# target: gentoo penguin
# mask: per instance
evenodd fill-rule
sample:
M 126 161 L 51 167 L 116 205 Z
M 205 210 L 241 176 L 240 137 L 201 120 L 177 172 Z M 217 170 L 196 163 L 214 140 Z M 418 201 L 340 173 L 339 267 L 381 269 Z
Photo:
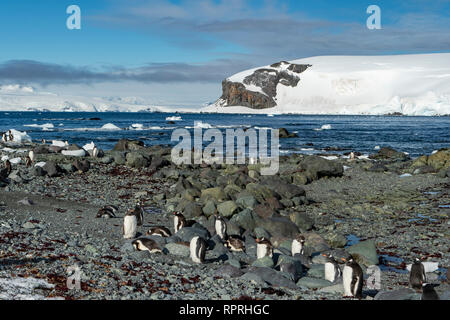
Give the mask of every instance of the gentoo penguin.
M 129 210 L 125 216 L 124 219 L 123 230 L 124 238 L 127 239 L 131 239 L 135 238 L 137 231 L 137 218 L 134 212 L 134 210 Z
M 12 171 L 12 165 L 10 161 L 8 160 L 6 160 L 5 163 L 6 173 L 6 177 L 9 176 L 9 175 Z
M 244 241 L 240 236 L 236 235 L 230 235 L 227 239 L 225 243 L 225 244 L 231 251 L 240 252 L 245 252 L 245 245 Z
M 116 217 L 116 212 L 117 214 L 118 208 L 115 206 L 111 205 L 107 205 L 103 207 L 98 211 L 96 218 L 111 218 Z
M 45 145 L 46 144 L 46 140 L 44 139 L 42 139 L 41 142 L 41 144 Z
M 153 227 L 148 231 L 147 231 L 146 235 L 151 235 L 165 237 L 170 237 L 171 235 L 171 233 L 169 229 L 165 227 L 161 226 L 157 226 L 159 227 Z
M 97 158 L 99 153 L 99 151 L 97 147 L 95 146 L 92 151 L 92 157 Z
M 341 270 L 337 262 L 330 252 L 329 254 L 323 254 L 323 256 L 327 258 L 327 261 L 324 265 L 325 279 L 333 283 L 337 281 L 342 275 Z
M 28 156 L 27 156 L 25 161 L 26 165 L 26 167 L 31 167 L 32 163 L 32 161 L 30 157 Z
M 67 141 L 64 142 L 65 146 L 69 146 L 69 142 Z
M 5 142 L 6 143 L 8 139 L 6 133 L 3 133 L 2 136 L 2 142 Z
M 440 299 L 434 288 L 436 286 L 430 283 L 423 283 L 422 291 L 422 295 L 421 300 L 440 300 Z
M 350 258 L 345 265 L 343 270 L 342 279 L 343 277 L 344 295 L 347 297 L 355 297 L 359 299 L 362 298 L 363 277 L 363 273 L 362 269 L 359 264 L 354 261 L 353 258 Z M 343 258 L 344 262 L 346 260 Z
M 264 237 L 262 237 L 256 239 L 257 247 L 257 259 L 260 259 L 266 256 L 273 257 L 273 247 L 270 241 Z
M 304 253 L 304 249 L 305 237 L 302 235 L 298 235 L 292 242 L 291 246 L 291 250 L 292 256 L 293 256 L 298 253 L 303 255 Z
M 352 152 L 350 154 L 350 160 L 355 160 L 355 154 L 356 153 Z
M 410 276 L 410 283 L 411 287 L 417 290 L 418 290 L 422 289 L 422 285 L 426 282 L 426 275 L 424 266 L 419 258 L 415 258 L 414 262 L 411 267 Z
M 186 226 L 186 220 L 184 216 L 184 215 L 179 212 L 173 212 L 174 218 L 174 229 L 176 234 L 181 228 L 182 228 Z
M 35 159 L 35 154 L 33 150 L 30 150 L 29 155 L 28 155 L 32 163 L 34 163 Z
M 143 208 L 139 205 L 136 205 L 134 209 L 130 209 L 129 212 L 130 212 L 136 216 L 137 220 L 137 224 L 138 226 L 142 226 L 143 225 L 144 217 L 144 212 Z
M 10 129 L 9 131 L 9 141 L 14 141 L 14 137 Z
M 216 212 L 214 216 L 215 218 L 215 227 L 216 233 L 224 242 L 227 238 L 227 226 L 225 221 L 223 217 Z
M 198 236 L 194 236 L 190 242 L 190 256 L 194 263 L 204 263 L 205 259 L 206 247 L 206 243 L 204 239 Z
M 139 239 L 137 239 L 132 242 L 133 247 L 138 251 L 148 251 L 151 253 L 161 253 L 162 251 L 157 242 L 151 239 L 143 238 Z

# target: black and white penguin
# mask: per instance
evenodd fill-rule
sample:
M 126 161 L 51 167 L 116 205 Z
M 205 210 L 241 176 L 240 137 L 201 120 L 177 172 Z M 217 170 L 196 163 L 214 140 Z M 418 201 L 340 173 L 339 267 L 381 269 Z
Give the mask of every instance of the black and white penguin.
M 172 235 L 169 229 L 163 226 L 156 226 L 158 227 L 153 227 L 148 231 L 147 231 L 146 235 L 151 235 L 165 237 L 169 237 Z
M 32 161 L 30 157 L 28 155 L 25 160 L 26 166 L 27 167 L 31 167 L 32 165 Z
M 215 219 L 215 230 L 217 235 L 224 241 L 227 239 L 227 226 L 225 221 L 223 217 L 216 212 L 214 215 Z
M 293 257 L 296 254 L 304 254 L 304 249 L 305 237 L 302 235 L 298 235 L 292 242 L 291 247 L 291 251 Z
M 132 239 L 136 237 L 137 229 L 137 217 L 133 209 L 132 209 L 127 212 L 127 213 L 124 218 L 123 227 L 123 235 L 125 239 Z
M 190 256 L 194 263 L 204 263 L 205 259 L 206 249 L 206 243 L 204 239 L 198 236 L 194 236 L 190 242 Z
M 256 239 L 257 247 L 257 259 L 260 259 L 266 256 L 273 257 L 273 247 L 270 241 L 264 237 L 262 237 Z
M 6 143 L 8 140 L 8 138 L 5 132 L 4 134 L 3 132 L 2 137 L 2 142 Z
M 99 151 L 97 147 L 95 145 L 92 151 L 92 157 L 97 158 L 99 153 Z
M 35 154 L 33 150 L 30 150 L 28 155 L 32 163 L 34 163 L 35 159 Z
M 45 145 L 46 144 L 46 140 L 44 139 L 42 139 L 41 142 L 41 144 Z
M 96 218 L 111 218 L 116 217 L 116 212 L 117 214 L 118 208 L 115 206 L 111 205 L 107 205 L 98 210 Z
M 10 141 L 14 141 L 14 137 L 10 129 L 9 132 L 9 138 L 8 136 L 9 140 Z
M 137 239 L 132 242 L 133 247 L 138 251 L 148 251 L 151 253 L 162 253 L 162 251 L 157 242 L 151 239 L 143 238 L 139 239 Z
M 333 283 L 334 283 L 341 278 L 342 274 L 341 270 L 339 267 L 339 265 L 336 260 L 331 253 L 327 254 L 323 254 L 324 257 L 326 257 L 327 261 L 324 265 L 325 279 Z
M 434 284 L 428 283 L 423 283 L 422 290 L 422 295 L 421 300 L 440 300 L 440 299 L 437 293 L 434 288 L 435 286 Z
M 347 297 L 355 297 L 361 300 L 362 296 L 363 278 L 363 273 L 362 269 L 357 262 L 352 259 L 354 258 L 350 258 L 345 265 L 343 271 L 342 276 L 343 280 L 344 294 Z
M 134 213 L 137 219 L 137 224 L 138 226 L 142 226 L 144 221 L 144 210 L 142 206 L 140 205 L 136 205 L 134 209 L 130 209 L 130 211 Z
M 186 227 L 190 227 L 196 223 L 196 221 L 192 220 L 187 220 L 181 212 L 173 212 L 174 218 L 174 229 L 176 234 L 181 228 Z
M 235 235 L 230 235 L 227 239 L 225 243 L 226 247 L 232 251 L 239 252 L 245 252 L 245 243 L 241 236 Z
M 176 234 L 181 228 L 182 228 L 186 226 L 186 220 L 183 214 L 179 212 L 173 212 L 174 218 L 174 229 Z
M 5 163 L 5 167 L 0 170 L 0 179 L 3 180 L 7 178 L 10 174 L 12 170 L 12 166 L 9 160 L 6 160 Z
M 421 290 L 423 285 L 426 281 L 426 275 L 424 266 L 419 258 L 415 258 L 414 262 L 411 266 L 410 277 L 410 283 L 411 287 L 417 290 Z

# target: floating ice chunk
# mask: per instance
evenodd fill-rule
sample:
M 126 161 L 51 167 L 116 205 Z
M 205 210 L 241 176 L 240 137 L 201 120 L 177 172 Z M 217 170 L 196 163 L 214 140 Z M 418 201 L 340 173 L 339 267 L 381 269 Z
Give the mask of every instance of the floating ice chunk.
M 211 125 L 207 123 L 203 123 L 202 121 L 195 121 L 194 124 L 194 128 L 198 128 L 209 129 L 213 127 Z
M 132 124 L 131 127 L 131 129 L 138 130 L 143 130 L 143 126 L 144 128 L 143 124 L 137 123 L 136 124 Z
M 106 130 L 121 130 L 120 128 L 115 125 L 111 123 L 110 123 L 103 125 L 101 129 Z
M 182 121 L 182 120 L 181 116 L 173 116 L 172 117 L 168 117 L 167 116 L 166 121 Z
M 431 154 L 434 154 L 438 152 L 438 150 L 434 150 Z
M 422 262 L 423 265 L 426 273 L 430 273 L 435 271 L 438 270 L 439 266 L 439 263 L 437 262 Z M 408 264 L 407 266 L 407 270 L 410 271 L 411 271 L 411 264 Z
M 380 146 L 376 146 L 375 145 L 374 150 L 380 150 L 381 149 Z

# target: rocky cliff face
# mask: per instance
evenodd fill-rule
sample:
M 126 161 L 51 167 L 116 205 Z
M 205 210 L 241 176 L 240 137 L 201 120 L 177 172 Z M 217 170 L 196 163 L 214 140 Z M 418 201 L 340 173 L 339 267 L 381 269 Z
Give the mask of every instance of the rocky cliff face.
M 245 75 L 242 81 L 236 81 L 233 77 L 227 79 L 222 82 L 222 87 L 223 93 L 219 101 L 222 106 L 243 106 L 255 109 L 262 109 L 271 108 L 277 105 L 276 99 L 277 91 L 277 87 L 279 84 L 293 87 L 297 86 L 300 80 L 299 74 L 308 69 L 311 65 L 301 64 L 292 64 L 285 61 L 273 64 L 269 67 L 255 70 L 252 74 Z

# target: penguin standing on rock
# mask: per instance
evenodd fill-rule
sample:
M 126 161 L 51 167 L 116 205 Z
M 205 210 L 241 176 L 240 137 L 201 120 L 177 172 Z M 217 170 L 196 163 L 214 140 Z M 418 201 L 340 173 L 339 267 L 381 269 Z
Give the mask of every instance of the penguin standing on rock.
M 186 219 L 182 213 L 175 211 L 177 212 L 173 212 L 174 218 L 174 229 L 176 234 L 181 228 L 188 227 L 192 226 L 194 223 L 197 223 L 193 220 L 186 220 Z
M 421 300 L 440 300 L 440 299 L 437 293 L 434 288 L 436 286 L 430 283 L 423 283 L 422 290 L 422 295 Z
M 123 229 L 123 235 L 125 239 L 132 239 L 136 237 L 137 229 L 137 219 L 136 215 L 133 210 L 129 210 L 125 216 L 124 218 Z
M 324 265 L 325 279 L 333 283 L 335 283 L 342 275 L 342 273 L 337 262 L 331 253 L 329 254 L 323 254 L 323 256 L 327 258 L 327 262 Z
M 215 220 L 215 230 L 217 235 L 224 241 L 227 239 L 227 226 L 225 221 L 222 216 L 219 215 L 216 210 L 216 213 L 214 214 Z
M 92 157 L 97 158 L 99 154 L 99 151 L 97 147 L 95 146 L 92 151 Z
M 132 242 L 133 247 L 138 251 L 148 251 L 151 253 L 161 253 L 162 251 L 158 244 L 153 240 L 151 239 L 144 238 L 140 239 L 137 239 Z
M 198 236 L 194 236 L 190 242 L 190 256 L 194 263 L 204 263 L 205 259 L 206 249 L 206 243 L 204 239 Z
M 257 259 L 260 259 L 266 256 L 273 257 L 273 247 L 270 241 L 264 237 L 262 237 L 256 239 L 257 247 Z
M 25 161 L 26 165 L 26 167 L 29 167 L 27 168 L 31 167 L 32 163 L 32 161 L 30 157 L 28 156 L 27 156 Z
M 10 174 L 12 170 L 12 166 L 9 160 L 6 160 L 5 163 L 5 167 L 0 170 L 0 181 L 6 179 Z
M 355 297 L 361 300 L 362 296 L 363 278 L 363 273 L 362 269 L 357 262 L 350 258 L 344 267 L 342 277 L 343 278 L 344 294 L 347 297 Z
M 34 163 L 35 159 L 35 154 L 33 150 L 30 150 L 29 155 L 28 155 L 32 163 Z
M 3 133 L 2 136 L 2 142 L 6 143 L 8 140 L 6 133 Z
M 296 254 L 300 254 L 304 255 L 304 248 L 305 238 L 303 235 L 299 235 L 292 241 L 291 248 L 292 256 L 294 256 Z
M 9 131 L 9 141 L 14 141 L 14 137 L 10 129 Z
M 419 258 L 415 258 L 414 262 L 411 267 L 410 276 L 410 283 L 411 287 L 417 290 L 421 290 L 423 285 L 426 281 L 426 275 L 424 266 Z
M 169 229 L 165 227 L 161 226 L 157 226 L 159 227 L 153 227 L 148 231 L 147 231 L 146 235 L 151 235 L 163 237 L 170 237 L 171 235 L 171 233 Z

